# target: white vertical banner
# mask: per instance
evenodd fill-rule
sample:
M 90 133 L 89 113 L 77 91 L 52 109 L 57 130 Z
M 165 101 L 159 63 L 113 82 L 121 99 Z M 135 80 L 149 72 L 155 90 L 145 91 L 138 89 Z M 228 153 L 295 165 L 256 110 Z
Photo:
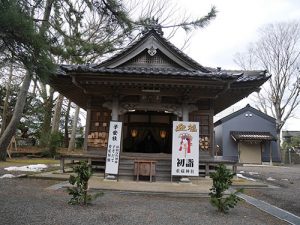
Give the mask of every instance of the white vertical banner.
M 173 128 L 172 151 L 172 171 L 171 175 L 178 176 L 199 176 L 199 122 L 193 122 L 173 121 Z
M 116 122 L 112 121 L 110 122 L 109 133 L 109 137 L 107 151 L 106 162 L 105 173 L 108 174 L 118 174 L 119 159 L 120 153 L 121 142 L 122 122 Z

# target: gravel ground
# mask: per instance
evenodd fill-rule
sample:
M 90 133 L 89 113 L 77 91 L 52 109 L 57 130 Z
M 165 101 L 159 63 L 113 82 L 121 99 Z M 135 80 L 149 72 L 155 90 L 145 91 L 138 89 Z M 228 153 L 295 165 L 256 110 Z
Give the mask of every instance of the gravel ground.
M 36 225 L 49 224 L 57 225 L 64 224 L 117 224 L 128 224 L 132 225 L 137 224 L 162 224 L 166 225 L 170 224 L 185 224 L 189 225 L 196 224 L 239 224 L 287 224 L 249 205 L 244 202 L 240 202 L 237 207 L 225 215 L 218 213 L 210 204 L 208 198 L 198 198 L 172 197 L 153 195 L 123 193 L 119 192 L 105 192 L 104 196 L 97 199 L 93 204 L 86 207 L 80 206 L 71 206 L 67 204 L 69 197 L 65 190 L 49 190 L 48 187 L 56 183 L 55 181 L 30 179 L 26 178 L 19 178 L 15 179 L 0 179 L 0 225 L 21 224 Z
M 279 188 L 270 188 L 256 189 L 246 190 L 245 193 L 252 196 L 293 213 L 298 216 L 300 216 L 300 165 L 294 165 L 289 167 L 281 166 L 272 166 L 274 167 L 266 166 L 250 166 L 238 167 L 238 172 L 242 171 L 246 172 L 243 175 L 259 180 L 274 186 Z

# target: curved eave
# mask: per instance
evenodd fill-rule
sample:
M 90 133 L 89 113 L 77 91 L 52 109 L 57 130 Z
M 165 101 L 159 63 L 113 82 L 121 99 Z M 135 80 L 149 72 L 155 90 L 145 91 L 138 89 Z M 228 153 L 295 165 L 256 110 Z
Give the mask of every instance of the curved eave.
M 166 68 L 140 68 L 142 67 L 136 68 L 99 68 L 97 69 L 89 67 L 83 66 L 62 66 L 61 68 L 64 72 L 64 74 L 69 74 L 73 76 L 77 76 L 92 75 L 99 77 L 107 75 L 112 76 L 118 76 L 122 75 L 131 76 L 150 76 L 154 77 L 155 76 L 168 77 L 172 78 L 173 77 L 185 79 L 186 78 L 195 78 L 213 80 L 222 80 L 227 81 L 229 80 L 234 81 L 240 78 L 243 74 L 230 74 L 222 72 L 205 73 L 200 71 L 190 71 L 174 70 Z
M 236 81 L 232 83 L 230 89 L 220 96 L 215 100 L 215 114 L 216 114 L 227 108 L 232 105 L 241 100 L 247 97 L 252 93 L 260 90 L 260 86 L 266 82 L 270 77 L 270 76 L 264 76 L 260 77 L 259 77 L 255 80 L 244 80 Z
M 86 109 L 88 102 L 88 96 L 84 91 L 82 85 L 88 84 L 88 82 L 94 83 L 108 81 L 112 84 L 123 83 L 138 83 L 143 85 L 152 84 L 165 86 L 163 85 L 174 85 L 188 87 L 202 87 L 216 89 L 213 91 L 220 90 L 218 96 L 215 100 L 215 114 L 221 111 L 242 99 L 246 97 L 254 91 L 258 91 L 261 85 L 271 77 L 269 76 L 265 76 L 265 73 L 258 72 L 250 75 L 240 74 L 228 74 L 223 71 L 217 72 L 213 72 L 209 74 L 197 71 L 173 71 L 169 69 L 150 68 L 143 70 L 143 68 L 131 69 L 112 69 L 102 68 L 96 69 L 85 66 L 61 66 L 56 75 L 53 75 L 50 84 L 58 91 L 81 107 Z
M 83 90 L 76 86 L 74 84 L 71 77 L 66 75 L 58 74 L 56 75 L 52 75 L 49 80 L 49 82 L 50 86 L 54 88 L 57 91 L 62 94 L 73 102 L 75 103 L 82 108 L 85 109 L 87 108 L 88 99 L 86 95 L 83 91 Z

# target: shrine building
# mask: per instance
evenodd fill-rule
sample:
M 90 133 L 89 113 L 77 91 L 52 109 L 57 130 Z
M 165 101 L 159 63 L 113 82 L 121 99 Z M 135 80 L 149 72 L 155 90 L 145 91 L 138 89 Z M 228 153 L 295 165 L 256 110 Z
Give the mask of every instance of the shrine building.
M 194 121 L 199 122 L 199 157 L 212 160 L 215 149 L 213 127 L 213 116 L 257 90 L 269 77 L 266 71 L 243 71 L 215 69 L 201 65 L 182 52 L 165 38 L 161 32 L 152 29 L 142 35 L 139 39 L 110 58 L 97 65 L 61 65 L 58 73 L 53 76 L 50 83 L 56 90 L 87 111 L 84 150 L 94 154 L 105 155 L 107 150 L 109 121 L 119 121 L 123 123 L 120 157 L 135 158 L 139 157 L 144 159 L 153 158 L 171 158 L 172 148 L 172 121 Z

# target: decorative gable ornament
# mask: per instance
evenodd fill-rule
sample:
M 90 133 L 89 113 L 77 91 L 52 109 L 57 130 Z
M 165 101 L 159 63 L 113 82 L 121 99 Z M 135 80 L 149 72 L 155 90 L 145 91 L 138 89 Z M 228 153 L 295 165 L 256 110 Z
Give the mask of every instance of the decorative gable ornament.
M 156 49 L 152 46 L 148 49 L 148 53 L 150 56 L 154 56 L 157 52 Z

